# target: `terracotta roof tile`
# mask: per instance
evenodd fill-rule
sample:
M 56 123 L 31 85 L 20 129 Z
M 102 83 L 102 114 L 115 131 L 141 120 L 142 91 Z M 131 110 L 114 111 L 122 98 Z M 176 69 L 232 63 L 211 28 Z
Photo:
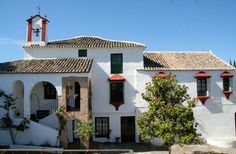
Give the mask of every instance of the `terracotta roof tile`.
M 26 60 L 22 60 L 14 61 L 10 62 L 0 63 L 0 74 L 23 74 L 50 73 L 89 73 L 92 65 L 92 59 L 90 58 L 69 58 L 65 59 L 40 59 Z
M 155 53 L 144 53 L 144 70 L 234 70 L 236 69 L 232 66 L 228 64 L 210 52 L 181 52 L 177 53 L 169 52 L 157 52 Z
M 46 46 L 41 46 L 37 44 L 36 44 L 29 46 L 24 46 L 24 48 L 118 48 L 122 47 L 126 48 L 135 47 L 145 47 L 145 45 L 136 42 L 126 41 L 122 41 L 105 39 L 100 37 L 84 36 L 74 38 L 61 40 L 53 41 L 49 41 Z

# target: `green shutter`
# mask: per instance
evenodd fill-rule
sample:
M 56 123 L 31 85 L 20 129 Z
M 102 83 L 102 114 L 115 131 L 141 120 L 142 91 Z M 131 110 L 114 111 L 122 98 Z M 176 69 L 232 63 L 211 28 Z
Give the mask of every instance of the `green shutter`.
M 83 49 L 84 50 L 79 50 L 78 53 L 78 57 L 87 57 L 87 50 Z
M 111 74 L 119 73 L 123 73 L 123 59 L 122 54 L 111 54 Z

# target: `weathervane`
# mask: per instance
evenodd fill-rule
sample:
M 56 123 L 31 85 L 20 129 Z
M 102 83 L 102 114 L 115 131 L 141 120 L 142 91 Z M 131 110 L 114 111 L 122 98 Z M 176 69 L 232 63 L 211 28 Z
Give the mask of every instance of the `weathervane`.
M 36 7 L 38 15 L 40 15 L 40 5 L 39 3 L 37 7 Z

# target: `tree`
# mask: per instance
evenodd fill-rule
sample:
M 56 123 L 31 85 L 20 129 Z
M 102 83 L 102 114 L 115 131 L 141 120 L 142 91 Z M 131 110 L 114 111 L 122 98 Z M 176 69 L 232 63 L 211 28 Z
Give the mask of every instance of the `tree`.
M 59 122 L 59 128 L 60 126 L 59 131 L 59 141 L 61 146 L 66 146 L 66 145 L 63 141 L 62 137 L 62 133 L 65 128 L 66 124 L 65 112 L 65 108 L 64 106 L 60 106 L 54 113 L 57 117 Z
M 14 144 L 16 143 L 15 139 L 17 135 L 18 131 L 23 131 L 28 128 L 29 128 L 28 125 L 30 122 L 29 118 L 27 117 L 23 118 L 21 122 L 17 124 L 15 124 L 13 119 L 10 116 L 10 112 L 14 110 L 16 107 L 16 105 L 15 100 L 18 98 L 13 98 L 12 95 L 8 95 L 4 93 L 6 92 L 0 90 L 0 97 L 3 97 L 3 101 L 1 106 L 0 104 L 0 108 L 2 108 L 7 111 L 6 112 L 4 116 L 3 115 L 2 120 L 5 126 L 9 131 L 12 142 Z
M 59 130 L 59 135 L 61 135 L 61 133 L 64 128 L 66 124 L 66 120 L 64 116 L 65 114 L 65 107 L 64 106 L 60 106 L 54 113 L 58 118 L 60 127 Z
M 149 103 L 148 110 L 138 117 L 138 122 L 137 122 L 141 139 L 145 141 L 150 141 L 155 138 L 158 137 L 168 146 L 178 143 L 180 144 L 184 144 L 199 143 L 199 136 L 196 132 L 195 125 L 194 126 L 193 108 L 196 103 L 196 99 L 191 99 L 187 93 L 187 87 L 184 85 L 179 85 L 177 79 L 172 75 L 165 77 L 154 77 L 151 82 L 146 85 L 146 91 L 142 95 L 143 99 Z
M 233 66 L 236 67 L 236 61 L 234 59 Z
M 232 62 L 230 58 L 229 64 L 232 65 Z
M 73 132 L 80 137 L 80 141 L 82 146 L 87 149 L 88 147 L 89 149 L 89 137 L 92 135 L 93 131 L 93 121 L 91 120 L 85 121 L 77 120 L 76 123 L 77 121 L 76 125 L 77 123 L 77 129 Z

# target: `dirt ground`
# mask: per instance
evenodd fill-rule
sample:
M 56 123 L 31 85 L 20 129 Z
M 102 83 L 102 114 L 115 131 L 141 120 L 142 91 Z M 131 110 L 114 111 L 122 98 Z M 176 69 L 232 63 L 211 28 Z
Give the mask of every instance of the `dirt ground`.
M 178 145 L 173 145 L 171 148 L 171 154 L 193 154 L 195 152 L 197 154 L 198 154 L 196 151 L 201 152 L 204 154 L 206 153 L 206 154 L 236 154 L 236 148 L 220 148 L 208 145 L 209 144 L 206 144 L 202 145 L 190 145 L 182 146 L 182 147 Z M 200 152 L 199 154 L 202 154 Z M 205 153 L 203 153 L 204 151 Z M 205 152 L 209 152 L 207 153 Z
M 118 144 L 112 143 L 94 143 L 92 144 L 91 145 L 91 149 L 132 149 L 135 154 L 169 154 L 168 147 L 164 146 L 154 146 L 150 144 L 146 144 L 128 143 L 122 143 Z M 171 148 L 171 154 L 236 154 L 236 148 L 222 148 L 214 147 L 206 144 L 204 145 L 188 145 L 184 146 L 174 145 Z M 127 152 L 112 152 L 106 151 L 108 152 L 84 152 L 82 153 L 91 154 L 112 154 L 129 153 Z M 40 152 L 16 152 L 14 154 L 37 154 Z M 70 145 L 70 149 L 80 149 L 79 146 L 79 142 L 78 144 L 74 144 Z M 62 153 L 69 154 L 76 154 L 80 152 L 64 152 Z M 9 154 L 13 154 L 10 151 Z M 0 148 L 4 148 L 5 147 L 0 147 Z M 46 154 L 45 152 L 42 153 Z M 8 154 L 8 153 L 9 152 L 5 153 Z
M 94 143 L 92 148 L 99 149 L 133 149 L 134 153 L 137 154 L 169 154 L 168 147 L 164 146 L 154 146 L 150 144 L 141 144 L 133 143 L 117 144 L 105 143 L 102 144 L 98 143 Z M 171 154 L 236 154 L 236 148 L 220 148 L 208 145 L 209 144 L 205 144 L 203 145 L 188 145 L 184 146 L 174 145 L 171 147 Z

